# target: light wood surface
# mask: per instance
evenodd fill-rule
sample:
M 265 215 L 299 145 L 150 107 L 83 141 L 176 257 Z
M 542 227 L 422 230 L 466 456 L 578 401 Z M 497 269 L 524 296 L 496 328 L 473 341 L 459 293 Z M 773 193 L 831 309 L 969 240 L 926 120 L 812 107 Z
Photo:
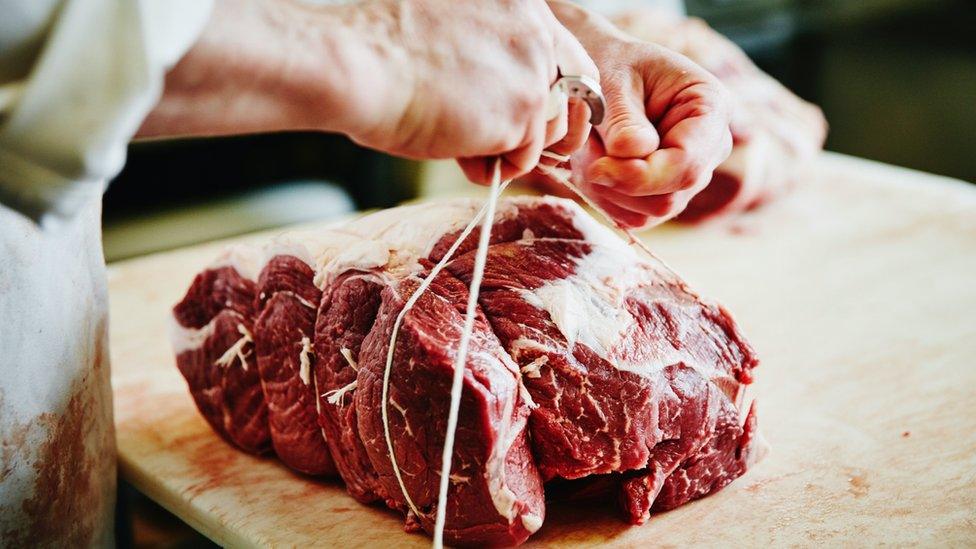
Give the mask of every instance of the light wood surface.
M 613 504 L 580 508 L 551 505 L 544 527 L 528 544 L 637 547 L 652 545 L 957 545 L 976 545 L 976 189 L 960 182 L 826 153 L 793 195 L 737 221 L 693 229 L 666 227 L 646 233 L 647 242 L 700 292 L 718 299 L 733 311 L 763 360 L 752 393 L 758 398 L 760 427 L 773 448 L 769 456 L 749 473 L 715 495 L 631 527 L 620 521 Z M 195 272 L 212 259 L 220 245 L 208 245 L 115 264 L 110 269 L 112 361 L 120 468 L 128 481 L 218 543 L 235 546 L 426 546 L 429 538 L 402 533 L 400 517 L 380 509 L 361 506 L 346 495 L 338 482 L 320 482 L 293 474 L 272 459 L 257 459 L 236 451 L 213 434 L 196 411 L 169 349 L 166 326 L 169 307 L 179 299 Z

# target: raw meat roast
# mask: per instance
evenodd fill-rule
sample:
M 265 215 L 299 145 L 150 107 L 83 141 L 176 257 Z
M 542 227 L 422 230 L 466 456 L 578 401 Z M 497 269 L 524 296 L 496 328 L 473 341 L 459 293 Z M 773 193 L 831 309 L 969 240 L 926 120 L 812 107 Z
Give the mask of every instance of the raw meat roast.
M 525 197 L 501 200 L 495 218 L 474 331 L 466 361 L 446 511 L 446 540 L 453 544 L 516 545 L 540 528 L 545 516 L 544 486 L 552 480 L 592 478 L 613 487 L 630 522 L 643 523 L 652 511 L 666 510 L 716 491 L 744 473 L 764 452 L 753 409 L 743 410 L 744 390 L 758 359 L 725 309 L 696 295 L 675 275 L 643 257 L 569 200 Z M 273 451 L 289 467 L 308 475 L 340 475 L 352 496 L 363 503 L 380 502 L 407 515 L 407 529 L 433 530 L 453 368 L 461 333 L 477 235 L 470 235 L 402 320 L 390 365 L 384 423 L 384 378 L 393 326 L 405 303 L 478 211 L 478 203 L 464 199 L 383 210 L 329 230 L 283 235 L 261 250 L 236 247 L 196 277 L 183 300 L 174 309 L 174 345 L 179 367 L 200 410 L 215 431 L 240 449 L 257 454 Z

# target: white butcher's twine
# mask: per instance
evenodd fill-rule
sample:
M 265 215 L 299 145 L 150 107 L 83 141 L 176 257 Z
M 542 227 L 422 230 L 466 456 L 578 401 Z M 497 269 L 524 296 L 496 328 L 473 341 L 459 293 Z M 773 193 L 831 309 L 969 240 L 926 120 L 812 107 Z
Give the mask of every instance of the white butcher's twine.
M 461 394 L 469 341 L 472 334 L 481 283 L 483 277 L 492 227 L 500 186 L 500 158 L 495 164 L 490 193 L 486 206 L 487 210 L 481 228 L 469 290 L 463 330 L 454 364 L 450 407 L 442 457 L 442 464 L 433 544 L 436 549 L 443 548 L 443 534 L 446 518 L 447 497 Z
M 609 224 L 626 237 L 629 243 L 642 251 L 650 258 L 658 263 L 674 276 L 679 276 L 665 261 L 652 252 L 650 248 L 629 229 L 622 226 L 608 213 L 580 190 L 578 186 L 560 173 L 556 167 L 539 164 L 537 169 L 574 193 L 589 207 L 596 212 Z M 562 162 L 566 162 L 569 158 L 563 155 L 559 155 L 548 151 L 543 151 L 542 156 Z
M 488 200 L 482 208 L 463 230 L 445 254 L 409 298 L 395 320 L 388 349 L 384 371 L 381 400 L 381 412 L 388 453 L 394 473 L 409 508 L 418 517 L 423 516 L 410 496 L 402 478 L 395 454 L 389 424 L 389 383 L 397 337 L 404 317 L 426 291 L 480 221 L 484 219 L 475 262 L 475 271 L 469 291 L 469 300 L 464 329 L 455 362 L 451 405 L 445 442 L 443 465 L 441 475 L 441 491 L 439 495 L 435 526 L 434 545 L 439 548 L 443 546 L 443 532 L 446 504 L 446 482 L 449 476 L 459 401 L 468 341 L 472 330 L 474 317 L 471 294 L 475 295 L 473 303 L 477 305 L 477 294 L 487 253 L 487 244 L 498 198 L 510 182 L 500 182 L 500 159 L 495 164 Z

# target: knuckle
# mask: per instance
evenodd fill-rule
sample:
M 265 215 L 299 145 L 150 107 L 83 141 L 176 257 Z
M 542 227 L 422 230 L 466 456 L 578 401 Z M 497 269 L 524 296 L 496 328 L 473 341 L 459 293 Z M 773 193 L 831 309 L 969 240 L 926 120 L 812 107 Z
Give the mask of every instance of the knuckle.
M 699 92 L 705 100 L 696 102 L 690 106 L 687 114 L 687 118 L 701 118 L 710 117 L 723 114 L 721 104 L 710 97 L 707 85 L 699 88 Z
M 726 119 L 730 119 L 734 100 L 732 95 L 726 86 L 713 76 L 709 74 L 707 79 L 703 85 L 703 96 L 710 99 L 708 103 L 712 112 L 722 116 Z
M 678 190 L 685 191 L 696 188 L 703 179 L 704 181 L 707 170 L 697 162 L 693 161 L 688 161 L 683 170 L 682 178 L 678 186 Z
M 527 114 L 535 115 L 535 112 L 545 107 L 548 99 L 548 93 L 535 90 L 527 90 L 523 89 L 516 93 L 513 98 L 514 115 L 516 119 L 525 120 Z
M 523 135 L 539 133 L 544 133 L 547 125 L 546 110 L 548 98 L 545 94 L 522 92 L 512 99 L 510 114 L 510 120 L 512 125 L 521 129 Z
M 675 207 L 676 201 L 675 196 L 672 192 L 671 194 L 663 195 L 658 196 L 654 203 L 654 206 L 651 211 L 652 214 L 657 217 L 663 217 L 669 215 Z
M 514 129 L 505 133 L 501 140 L 498 149 L 506 151 L 511 151 L 518 148 L 523 143 L 523 134 L 519 131 Z

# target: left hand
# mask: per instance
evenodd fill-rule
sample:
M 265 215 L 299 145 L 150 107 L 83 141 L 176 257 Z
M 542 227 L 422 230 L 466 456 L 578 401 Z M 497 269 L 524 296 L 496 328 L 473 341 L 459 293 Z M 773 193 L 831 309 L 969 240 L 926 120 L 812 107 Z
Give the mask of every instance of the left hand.
M 584 192 L 624 226 L 632 228 L 650 227 L 679 214 L 694 195 L 708 184 L 713 170 L 728 157 L 733 142 L 729 128 L 731 106 L 726 90 L 712 75 L 685 57 L 664 48 L 628 37 L 605 20 L 569 3 L 550 2 L 553 12 L 578 38 L 599 68 L 607 109 L 604 121 L 591 135 L 585 146 L 572 157 L 573 178 Z

